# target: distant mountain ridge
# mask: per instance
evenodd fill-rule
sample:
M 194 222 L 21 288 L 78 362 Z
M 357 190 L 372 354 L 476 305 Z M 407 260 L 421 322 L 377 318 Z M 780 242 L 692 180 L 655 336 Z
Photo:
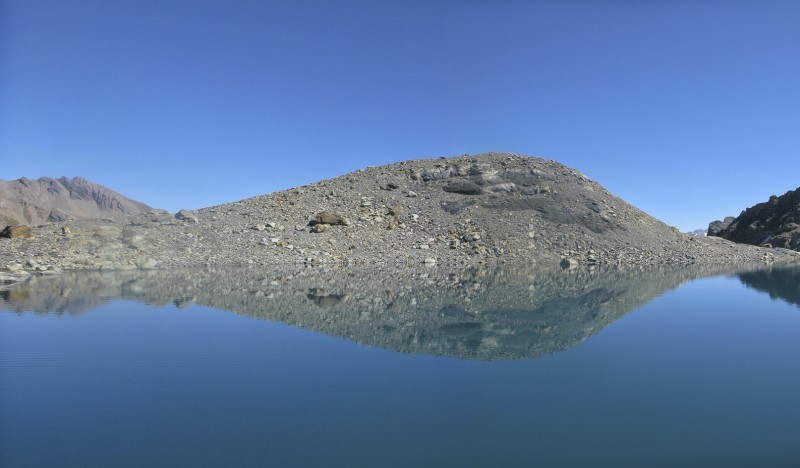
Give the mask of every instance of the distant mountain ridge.
M 153 210 L 150 206 L 126 197 L 108 188 L 81 177 L 68 178 L 64 177 L 56 179 L 45 177 L 33 180 L 24 177 L 16 180 L 8 181 L 0 180 L 0 227 L 19 224 L 36 225 L 49 221 L 64 221 L 70 218 L 80 219 L 119 215 L 140 214 Z
M 728 217 L 723 220 L 710 223 L 708 235 L 720 237 L 736 242 L 755 245 L 787 248 L 800 251 L 800 187 L 779 196 L 772 195 L 768 201 L 754 205 L 741 212 L 738 217 Z

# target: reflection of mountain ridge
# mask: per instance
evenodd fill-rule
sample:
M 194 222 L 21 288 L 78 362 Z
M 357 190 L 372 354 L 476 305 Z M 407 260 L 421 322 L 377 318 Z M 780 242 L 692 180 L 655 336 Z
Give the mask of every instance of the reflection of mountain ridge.
M 777 266 L 770 269 L 738 273 L 738 278 L 746 287 L 767 293 L 773 299 L 781 299 L 790 304 L 800 306 L 800 266 Z
M 306 268 L 263 270 L 216 270 L 93 272 L 68 273 L 55 277 L 37 277 L 6 290 L 0 298 L 0 309 L 74 314 L 116 298 L 159 304 L 173 303 L 178 306 L 196 303 L 256 318 L 274 320 L 367 344 L 399 351 L 489 360 L 537 357 L 571 348 L 639 306 L 691 279 L 730 272 L 728 267 L 663 268 L 616 270 L 547 270 L 520 267 L 476 268 L 453 272 L 437 268 Z

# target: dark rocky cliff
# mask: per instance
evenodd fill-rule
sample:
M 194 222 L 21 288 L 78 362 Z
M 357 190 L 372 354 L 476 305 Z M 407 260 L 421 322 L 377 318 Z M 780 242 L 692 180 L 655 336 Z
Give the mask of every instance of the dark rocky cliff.
M 739 243 L 786 248 L 800 251 L 800 188 L 778 196 L 771 196 L 768 201 L 746 209 L 737 218 L 727 218 L 723 221 L 714 221 L 709 226 L 708 235 L 720 237 Z

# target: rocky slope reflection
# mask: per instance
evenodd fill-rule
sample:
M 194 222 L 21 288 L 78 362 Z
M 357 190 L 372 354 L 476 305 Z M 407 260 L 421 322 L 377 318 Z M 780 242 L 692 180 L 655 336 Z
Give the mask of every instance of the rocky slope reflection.
M 536 357 L 572 348 L 633 309 L 690 279 L 732 271 L 721 267 L 608 270 L 552 270 L 500 267 L 493 269 L 475 268 L 454 272 L 441 268 L 355 269 L 343 268 L 301 268 L 281 270 L 220 270 L 79 272 L 37 277 L 0 291 L 0 308 L 20 312 L 76 314 L 117 297 L 156 305 L 173 303 L 180 307 L 195 303 L 261 319 L 274 320 L 363 343 L 399 351 L 489 360 Z
M 750 288 L 767 293 L 773 299 L 781 299 L 791 304 L 800 306 L 800 267 L 796 266 L 789 266 L 785 267 L 776 267 L 768 269 L 741 273 L 738 276 L 742 284 Z

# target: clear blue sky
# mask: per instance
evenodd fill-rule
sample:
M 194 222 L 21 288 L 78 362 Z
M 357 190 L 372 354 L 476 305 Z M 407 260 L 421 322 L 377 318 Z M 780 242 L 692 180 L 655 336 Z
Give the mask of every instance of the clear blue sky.
M 152 205 L 173 210 L 219 204 L 340 175 L 362 167 L 410 159 L 506 150 L 548 158 L 575 167 L 629 202 L 683 230 L 695 228 L 800 185 L 800 1 L 434 1 L 226 1 L 0 0 L 0 178 L 80 175 Z

